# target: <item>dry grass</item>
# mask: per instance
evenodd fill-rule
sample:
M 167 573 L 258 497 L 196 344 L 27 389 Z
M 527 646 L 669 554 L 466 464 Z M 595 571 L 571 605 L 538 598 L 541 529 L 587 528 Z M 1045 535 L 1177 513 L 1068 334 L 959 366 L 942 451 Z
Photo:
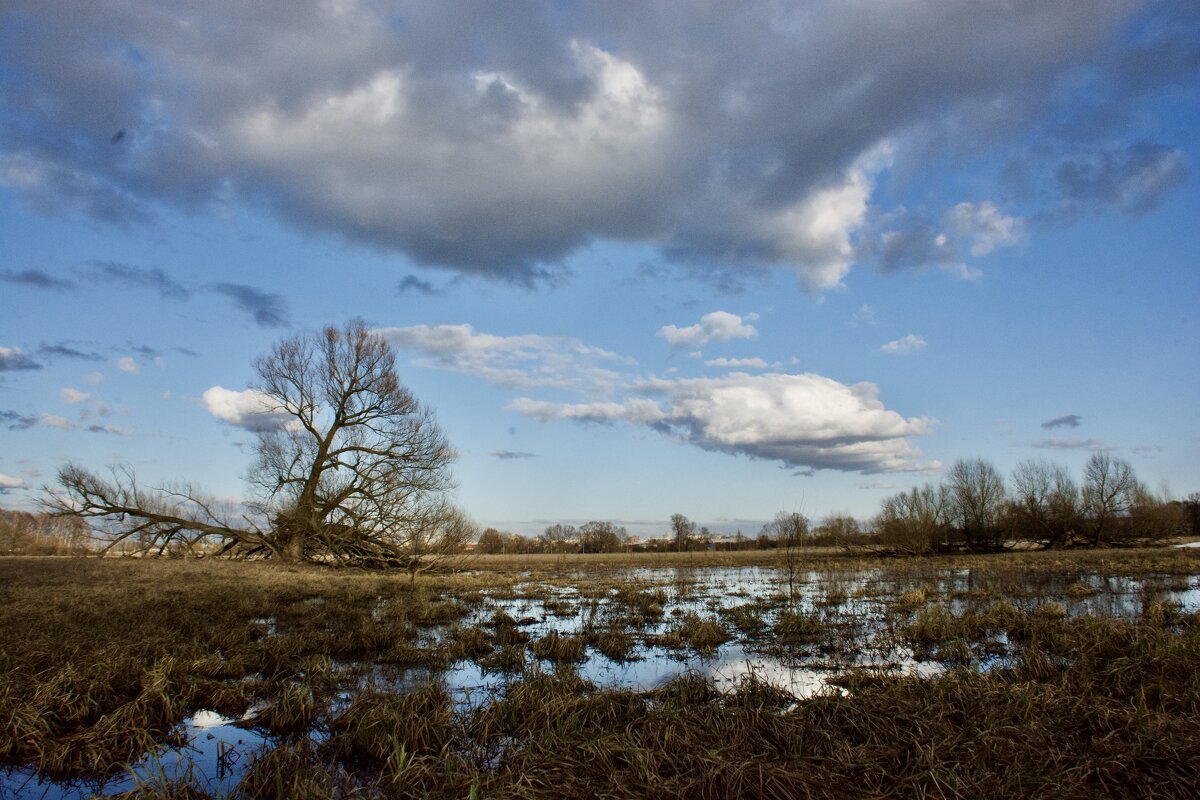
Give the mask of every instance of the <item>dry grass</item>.
M 7 660 L 0 678 L 0 764 L 31 765 L 47 777 L 107 776 L 177 735 L 179 721 L 203 707 L 238 717 L 255 702 L 253 724 L 286 741 L 255 758 L 234 794 L 240 797 L 562 797 L 993 797 L 1191 796 L 1200 775 L 1200 615 L 1183 613 L 1160 594 L 1200 571 L 1200 552 L 1163 550 L 1018 554 L 879 562 L 806 552 L 816 570 L 874 569 L 885 634 L 901 645 L 950 664 L 976 665 L 1000 646 L 1008 658 L 990 671 L 957 666 L 938 679 L 902 678 L 864 670 L 836 679 L 852 693 L 799 700 L 751 675 L 725 694 L 700 675 L 687 674 L 652 692 L 601 690 L 578 677 L 571 667 L 591 646 L 617 662 L 636 657 L 638 635 L 662 645 L 710 652 L 740 630 L 748 646 L 780 639 L 815 649 L 855 646 L 848 628 L 825 619 L 849 583 L 835 576 L 824 584 L 820 616 L 782 608 L 771 626 L 761 603 L 747 602 L 713 617 L 687 612 L 655 639 L 670 597 L 696 593 L 694 582 L 625 584 L 609 567 L 654 564 L 644 556 L 596 556 L 600 571 L 555 576 L 568 559 L 524 563 L 479 560 L 476 574 L 406 577 L 376 573 L 192 562 L 0 559 L 0 649 Z M 507 689 L 478 708 L 464 709 L 437 683 L 404 695 L 363 687 L 353 670 L 384 664 L 440 670 L 466 657 L 506 675 Z M 581 634 L 545 633 L 531 643 L 520 621 L 499 610 L 479 626 L 462 622 L 467 613 L 498 593 L 546 600 L 536 585 L 543 567 L 554 586 L 575 586 L 587 623 Z M 1145 590 L 1136 619 L 1068 615 L 1066 606 L 1086 577 L 1178 576 Z M 199 780 L 147 779 L 137 797 L 207 797 Z M 953 591 L 938 583 L 949 569 L 970 570 L 970 581 Z M 750 564 L 749 554 L 681 554 L 702 564 L 712 555 Z M 540 673 L 528 653 L 557 665 L 553 674 Z

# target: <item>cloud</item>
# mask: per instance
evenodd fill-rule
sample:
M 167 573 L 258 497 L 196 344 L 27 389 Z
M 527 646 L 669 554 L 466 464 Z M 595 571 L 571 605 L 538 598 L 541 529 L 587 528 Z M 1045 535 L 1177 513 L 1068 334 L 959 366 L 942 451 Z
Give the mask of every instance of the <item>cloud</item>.
M 1062 427 L 1076 428 L 1080 426 L 1082 420 L 1081 416 L 1074 414 L 1068 414 L 1045 421 L 1040 426 L 1044 429 L 1052 429 Z
M 659 423 L 667 416 L 656 402 L 642 398 L 629 399 L 623 402 L 602 402 L 563 404 L 526 398 L 516 398 L 506 408 L 542 422 L 557 420 L 567 420 L 586 423 L 609 424 L 618 421 L 634 423 Z
M 135 374 L 140 373 L 141 369 L 141 365 L 136 360 L 131 357 L 121 357 L 116 363 L 119 370 L 126 373 Z
M 900 483 L 877 480 L 858 484 L 858 488 L 864 490 L 889 490 L 891 491 L 909 489 L 909 485 Z
M 264 291 L 247 285 L 230 283 L 221 283 L 212 286 L 211 289 L 232 299 L 236 307 L 249 314 L 258 325 L 265 327 L 286 327 L 290 325 L 290 312 L 286 301 L 281 295 Z
M 416 351 L 425 357 L 416 363 L 471 375 L 496 386 L 510 389 L 557 388 L 589 394 L 604 394 L 612 391 L 620 379 L 619 374 L 599 364 L 628 361 L 613 353 L 587 345 L 575 338 L 536 335 L 500 336 L 478 332 L 469 324 L 455 325 L 425 325 L 377 330 L 396 348 Z
M 94 260 L 87 263 L 94 269 L 92 278 L 100 282 L 150 289 L 158 293 L 163 299 L 185 300 L 191 295 L 191 291 L 169 276 L 160 268 L 148 269 L 113 261 Z
M 0 346 L 0 371 L 36 370 L 42 368 L 42 365 L 32 359 L 19 348 L 8 347 Z
M 69 358 L 88 361 L 101 361 L 105 358 L 98 353 L 85 351 L 65 342 L 57 343 L 43 343 L 39 345 L 38 350 L 39 355 L 52 358 L 57 357 Z
M 750 314 L 745 317 L 719 310 L 703 316 L 698 324 L 682 328 L 672 325 L 664 325 L 657 334 L 670 345 L 677 348 L 694 347 L 701 347 L 712 341 L 729 341 L 735 339 L 749 339 L 757 335 L 757 330 L 749 322 L 758 319 L 758 314 Z
M 733 368 L 766 368 L 770 366 L 765 360 L 756 357 L 746 358 L 730 358 L 721 358 L 711 359 L 704 362 L 706 366 Z
M 1002 213 L 993 201 L 960 202 L 938 217 L 924 210 L 911 211 L 902 207 L 881 215 L 873 222 L 874 230 L 858 250 L 863 258 L 876 258 L 882 272 L 892 272 L 907 268 L 921 269 L 935 267 L 964 280 L 977 280 L 983 273 L 965 262 L 964 252 L 976 258 L 986 256 L 998 248 L 1018 245 L 1026 236 L 1026 223 L 1022 218 Z
M 827 469 L 868 473 L 938 469 L 937 462 L 920 462 L 920 452 L 908 438 L 931 433 L 934 421 L 927 418 L 905 418 L 881 405 L 875 384 L 861 383 L 849 386 L 813 373 L 752 375 L 736 373 L 715 379 L 644 380 L 632 386 L 639 395 L 621 402 L 564 404 L 519 398 L 507 408 L 542 421 L 561 420 L 606 424 L 620 421 L 644 425 L 704 449 L 775 461 L 791 468 Z
M 278 411 L 274 401 L 262 392 L 252 389 L 240 391 L 226 389 L 218 385 L 209 388 L 202 395 L 201 399 L 206 409 L 214 416 L 230 424 L 252 432 L 263 433 L 284 429 L 294 422 L 294 417 L 286 412 Z
M 9 283 L 42 289 L 64 291 L 74 289 L 76 285 L 70 281 L 52 276 L 42 270 L 34 269 L 28 269 L 18 272 L 8 270 L 0 271 L 0 280 Z
M 921 336 L 913 334 L 909 334 L 899 339 L 888 342 L 880 347 L 881 352 L 888 354 L 900 354 L 914 352 L 923 349 L 927 346 L 926 340 Z
M 59 394 L 62 399 L 69 404 L 76 404 L 84 401 L 90 398 L 89 394 L 70 387 L 59 390 Z
M 407 275 L 397 284 L 397 292 L 400 294 L 408 294 L 412 293 L 421 294 L 429 296 L 440 296 L 446 294 L 446 289 L 437 287 L 431 282 L 418 277 L 414 275 Z
M 1072 449 L 1094 451 L 1104 451 L 1113 449 L 1101 440 L 1091 438 L 1087 439 L 1071 438 L 1053 438 L 1036 441 L 1031 445 L 1040 449 Z
M 536 454 L 522 451 L 496 450 L 489 453 L 489 455 L 501 460 L 522 460 L 536 457 Z
M 1194 34 L 1173 16 L 1187 13 L 1187 3 L 1168 4 L 1151 14 L 1134 2 L 1091 3 L 1085 16 L 1072 3 L 978 4 L 749 3 L 735 13 L 719 5 L 636 4 L 611 14 L 584 7 L 565 14 L 555 3 L 521 9 L 458 4 L 295 3 L 258 9 L 229 26 L 227 8 L 206 5 L 181 11 L 155 3 L 81 4 L 66 16 L 53 4 L 27 4 L 19 33 L 4 38 L 3 70 L 22 79 L 0 85 L 0 181 L 43 210 L 79 212 L 114 224 L 145 225 L 155 207 L 193 210 L 249 203 L 304 231 L 320 231 L 404 255 L 416 263 L 526 283 L 548 278 L 570 252 L 599 240 L 655 245 L 673 261 L 739 269 L 791 268 L 810 289 L 836 286 L 851 268 L 881 173 L 893 157 L 915 173 L 952 155 L 970 157 L 1021 149 L 1026 134 L 1098 100 L 1062 88 L 1065 81 L 1117 86 L 1105 106 L 1147 112 L 1146 88 L 1194 76 Z M 1144 208 L 1178 180 L 1179 162 L 1151 153 L 1068 165 L 1053 180 L 1082 202 L 1114 196 L 1122 207 Z M 1142 128 L 1156 132 L 1161 120 L 1145 112 Z M 1130 122 L 1125 138 L 1145 133 Z
M 97 385 L 104 381 L 104 374 L 97 371 L 94 371 L 87 374 L 85 377 L 86 382 L 92 385 Z
M 1059 217 L 1071 218 L 1084 211 L 1099 211 L 1113 209 L 1132 214 L 1142 214 L 1157 208 L 1167 192 L 1184 182 L 1188 173 L 1187 162 L 1182 150 L 1143 140 L 1126 145 L 1075 154 L 1064 159 L 1054 171 L 1054 184 L 1059 200 L 1054 212 Z
M 36 416 L 24 415 L 12 410 L 0 411 L 0 418 L 9 431 L 22 430 L 26 430 L 32 427 L 38 423 L 38 419 Z
M 16 489 L 26 488 L 27 485 L 23 479 L 10 476 L 0 472 L 0 492 Z
M 1000 246 L 1012 246 L 1021 241 L 1024 236 L 1024 222 L 1019 218 L 1003 214 L 991 201 L 977 203 L 962 202 L 953 207 L 947 215 L 950 226 L 961 236 L 970 240 L 970 255 L 977 257 L 985 256 Z
M 43 414 L 40 421 L 44 425 L 57 428 L 64 430 L 73 430 L 78 427 L 75 423 L 63 417 L 57 415 Z
M 91 424 L 86 427 L 87 432 L 100 433 L 104 433 L 122 436 L 131 436 L 133 432 L 128 429 L 113 425 Z

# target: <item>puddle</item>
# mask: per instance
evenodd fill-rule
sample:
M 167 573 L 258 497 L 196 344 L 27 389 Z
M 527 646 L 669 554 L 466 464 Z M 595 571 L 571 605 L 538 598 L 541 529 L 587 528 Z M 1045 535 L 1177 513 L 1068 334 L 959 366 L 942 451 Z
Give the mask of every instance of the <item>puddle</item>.
M 16 769 L 0 772 L 0 798 L 37 798 L 41 800 L 78 800 L 127 792 L 136 788 L 139 781 L 156 785 L 184 780 L 190 776 L 213 797 L 231 796 L 254 755 L 270 745 L 270 740 L 258 732 L 235 726 L 238 721 L 208 710 L 202 710 L 185 720 L 182 727 L 189 743 L 183 747 L 164 747 L 157 753 L 142 759 L 129 771 L 102 781 L 81 781 L 59 782 L 39 779 L 32 769 Z

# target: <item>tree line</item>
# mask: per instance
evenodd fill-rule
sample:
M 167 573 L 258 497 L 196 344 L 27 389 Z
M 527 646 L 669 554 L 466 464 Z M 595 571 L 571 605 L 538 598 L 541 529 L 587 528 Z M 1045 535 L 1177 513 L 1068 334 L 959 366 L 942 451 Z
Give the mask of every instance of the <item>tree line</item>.
M 957 460 L 942 483 L 928 484 L 886 498 L 873 522 L 872 540 L 863 544 L 894 553 L 915 554 L 961 550 L 976 552 L 996 551 L 1019 545 L 1047 548 L 1144 545 L 1197 531 L 1200 493 L 1179 502 L 1157 497 L 1139 480 L 1129 462 L 1105 452 L 1093 453 L 1084 466 L 1081 483 L 1077 483 L 1064 466 L 1041 460 L 1021 461 L 1006 481 L 991 463 L 982 459 Z

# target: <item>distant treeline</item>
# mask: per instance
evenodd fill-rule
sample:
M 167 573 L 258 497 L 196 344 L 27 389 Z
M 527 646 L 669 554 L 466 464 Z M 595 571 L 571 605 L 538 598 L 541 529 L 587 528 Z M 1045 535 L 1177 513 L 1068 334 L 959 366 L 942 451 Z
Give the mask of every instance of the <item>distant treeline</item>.
M 1176 537 L 1200 535 L 1200 492 L 1180 501 L 1156 496 L 1138 479 L 1130 463 L 1105 453 L 1096 453 L 1086 463 L 1080 484 L 1062 466 L 1041 460 L 1020 462 L 1006 481 L 991 463 L 980 458 L 956 461 L 943 482 L 916 487 L 884 499 L 877 515 L 866 522 L 841 513 L 813 522 L 802 514 L 782 512 L 754 535 L 719 536 L 679 514 L 672 516 L 670 529 L 657 539 L 631 539 L 624 528 L 601 520 L 580 526 L 552 525 L 535 538 L 489 528 L 478 538 L 477 553 L 601 553 L 631 551 L 737 550 L 839 546 L 895 555 L 959 551 L 986 552 L 1021 546 L 1047 548 L 1144 545 Z
M 0 509 L 0 554 L 11 555 L 74 555 L 88 552 L 92 540 L 87 524 L 80 517 L 59 517 L 46 514 Z

